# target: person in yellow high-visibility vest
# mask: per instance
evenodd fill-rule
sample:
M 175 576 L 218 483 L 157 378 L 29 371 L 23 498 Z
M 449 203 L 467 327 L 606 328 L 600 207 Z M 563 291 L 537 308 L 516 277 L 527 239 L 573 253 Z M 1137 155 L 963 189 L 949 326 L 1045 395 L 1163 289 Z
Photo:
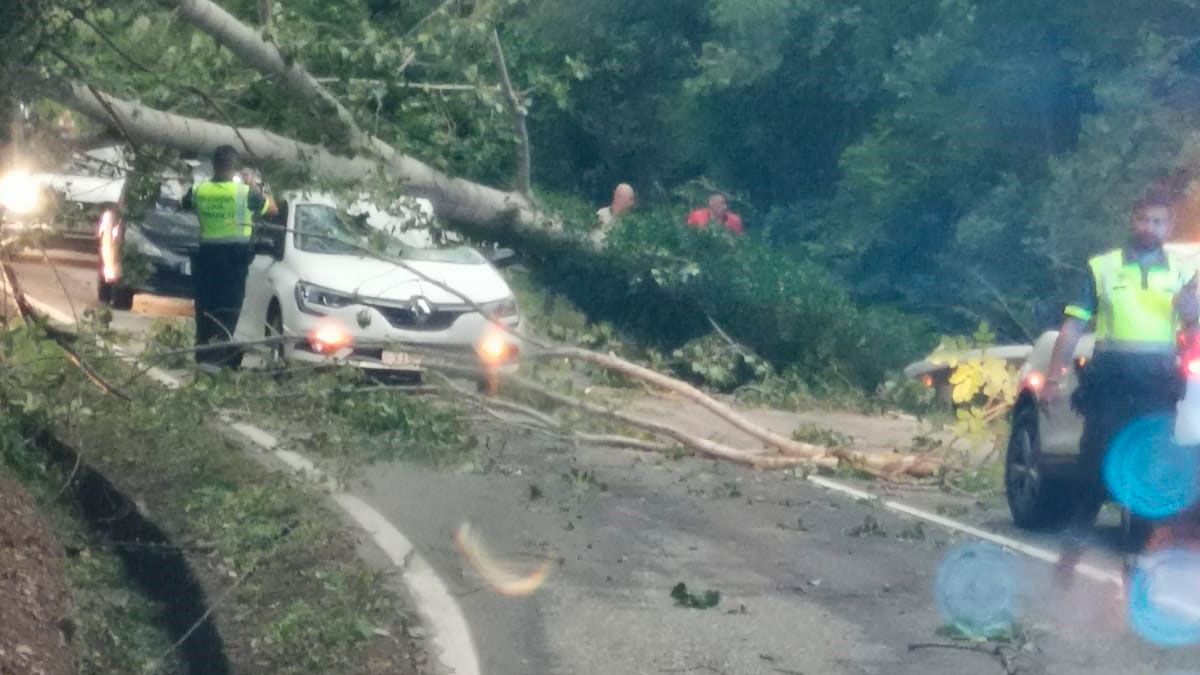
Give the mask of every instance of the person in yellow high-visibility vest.
M 1064 309 L 1065 318 L 1057 338 L 1041 399 L 1048 404 L 1061 398 L 1060 384 L 1072 366 L 1076 347 L 1088 324 L 1094 322 L 1095 347 L 1071 403 L 1085 418 L 1080 444 L 1078 494 L 1064 549 L 1058 565 L 1058 579 L 1065 584 L 1083 552 L 1083 541 L 1107 495 L 1102 476 L 1102 465 L 1112 439 L 1130 422 L 1153 413 L 1172 412 L 1182 393 L 1182 378 L 1176 363 L 1176 337 L 1183 324 L 1194 325 L 1200 313 L 1196 293 L 1196 271 L 1162 246 L 1174 229 L 1174 193 L 1162 187 L 1149 190 L 1134 208 L 1131 220 L 1132 236 L 1126 245 L 1089 259 L 1086 283 L 1082 295 Z
M 231 146 L 223 145 L 215 149 L 213 157 L 213 177 L 195 186 L 184 199 L 184 207 L 194 209 L 200 222 L 200 244 L 194 257 L 192 267 L 195 289 L 195 339 L 197 347 L 232 340 L 244 297 L 247 272 L 253 256 L 251 244 L 254 217 L 276 216 L 278 209 L 272 198 L 262 193 L 261 187 L 238 175 L 238 152 Z M 196 351 L 196 360 L 200 365 L 211 364 L 236 368 L 240 366 L 242 351 L 234 347 Z

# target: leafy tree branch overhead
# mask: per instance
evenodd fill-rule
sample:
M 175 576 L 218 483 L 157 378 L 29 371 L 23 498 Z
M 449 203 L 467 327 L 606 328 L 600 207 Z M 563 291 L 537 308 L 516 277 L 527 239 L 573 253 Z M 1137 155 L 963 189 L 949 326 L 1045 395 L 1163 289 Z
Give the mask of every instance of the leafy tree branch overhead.
M 545 200 L 568 194 L 599 207 L 620 181 L 636 185 L 644 208 L 658 204 L 683 212 L 707 186 L 732 192 L 750 229 L 792 263 L 831 269 L 859 303 L 892 305 L 930 317 L 943 332 L 964 332 L 988 318 L 1006 340 L 1034 332 L 1035 303 L 1071 294 L 1083 259 L 1121 231 L 1130 199 L 1148 183 L 1194 165 L 1200 94 L 1200 13 L 1187 1 L 1155 0 L 1146 3 L 942 0 L 833 2 L 828 0 L 349 0 L 222 0 L 32 0 L 4 5 L 1 52 L 5 96 L 38 82 L 74 80 L 128 102 L 184 117 L 268 132 L 342 158 L 376 165 L 375 174 L 438 197 L 444 213 L 475 220 L 524 203 L 523 192 Z

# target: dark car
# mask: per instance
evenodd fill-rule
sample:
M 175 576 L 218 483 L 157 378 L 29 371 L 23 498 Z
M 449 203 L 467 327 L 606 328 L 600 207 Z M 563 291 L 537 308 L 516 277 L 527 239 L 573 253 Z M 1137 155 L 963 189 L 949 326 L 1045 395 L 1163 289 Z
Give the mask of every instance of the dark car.
M 135 293 L 144 292 L 159 295 L 187 298 L 193 297 L 191 258 L 199 244 L 199 224 L 195 213 L 179 209 L 176 203 L 161 201 L 140 219 L 122 222 L 116 210 L 105 211 L 98 226 L 99 242 L 98 299 L 117 309 L 130 309 Z

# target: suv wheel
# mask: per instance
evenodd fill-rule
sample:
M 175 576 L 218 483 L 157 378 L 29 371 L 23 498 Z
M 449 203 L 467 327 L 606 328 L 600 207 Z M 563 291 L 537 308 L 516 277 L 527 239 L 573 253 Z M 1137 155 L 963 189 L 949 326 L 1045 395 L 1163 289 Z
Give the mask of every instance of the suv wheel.
M 1004 478 L 1007 501 L 1015 524 L 1020 528 L 1032 530 L 1052 529 L 1063 526 L 1070 514 L 1073 490 L 1069 482 L 1058 480 L 1051 480 L 1046 473 L 1041 451 L 1037 409 L 1032 404 L 1021 404 L 1014 413 L 1006 456 Z
M 1152 522 L 1131 513 L 1128 508 L 1122 507 L 1121 511 L 1120 526 L 1120 543 L 1122 551 L 1128 554 L 1137 554 L 1144 550 L 1153 532 L 1154 526 Z
M 100 302 L 118 310 L 131 310 L 133 303 L 133 298 L 134 294 L 132 290 L 122 287 L 118 284 L 108 283 L 101 277 L 97 280 L 98 286 L 97 298 Z

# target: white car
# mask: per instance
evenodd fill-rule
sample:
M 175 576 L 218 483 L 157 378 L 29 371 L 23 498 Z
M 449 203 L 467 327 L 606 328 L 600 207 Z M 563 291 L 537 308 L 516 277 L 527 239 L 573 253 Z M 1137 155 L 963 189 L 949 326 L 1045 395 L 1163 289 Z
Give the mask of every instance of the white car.
M 272 346 L 271 357 L 277 364 L 285 361 L 322 362 L 334 357 L 343 363 L 369 369 L 416 371 L 431 352 L 507 371 L 517 366 L 521 341 L 495 323 L 516 329 L 521 321 L 514 294 L 496 268 L 479 250 L 463 245 L 436 246 L 428 227 L 404 228 L 433 214 L 428 202 L 418 199 L 383 212 L 363 202 L 354 205 L 361 218 L 347 217 L 328 196 L 292 193 L 281 205 L 287 226 L 286 232 L 259 228 L 236 337 L 247 342 L 277 335 L 295 338 Z M 363 252 L 365 245 L 402 260 L 411 270 Z

